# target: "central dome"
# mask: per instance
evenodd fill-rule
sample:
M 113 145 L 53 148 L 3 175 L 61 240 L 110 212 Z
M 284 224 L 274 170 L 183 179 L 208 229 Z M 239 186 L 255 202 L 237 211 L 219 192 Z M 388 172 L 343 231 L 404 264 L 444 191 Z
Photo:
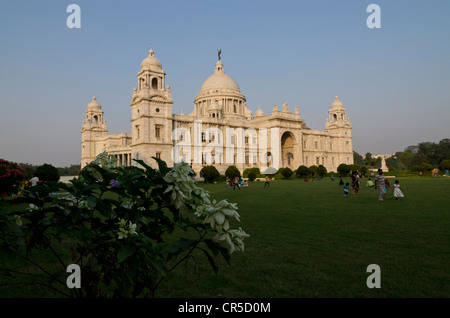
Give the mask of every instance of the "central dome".
M 210 90 L 227 90 L 236 91 L 240 92 L 239 86 L 233 78 L 228 75 L 224 73 L 223 66 L 222 62 L 218 61 L 215 68 L 214 74 L 207 78 L 203 83 L 200 90 L 200 94 Z

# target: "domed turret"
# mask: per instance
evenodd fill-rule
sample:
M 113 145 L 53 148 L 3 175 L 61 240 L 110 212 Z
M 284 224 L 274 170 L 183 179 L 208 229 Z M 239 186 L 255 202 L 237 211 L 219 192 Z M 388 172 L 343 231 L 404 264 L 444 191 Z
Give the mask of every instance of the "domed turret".
M 94 96 L 91 102 L 87 105 L 88 111 L 101 111 L 102 109 L 101 110 L 101 105 L 96 101 L 96 97 Z
M 330 109 L 333 110 L 342 109 L 344 108 L 342 102 L 339 101 L 338 96 L 335 96 L 335 100 L 334 101 L 331 105 Z
M 154 52 L 151 47 L 149 54 L 142 62 L 141 65 L 141 70 L 146 70 L 161 71 L 162 69 L 162 65 L 160 61 L 155 57 L 154 56 Z

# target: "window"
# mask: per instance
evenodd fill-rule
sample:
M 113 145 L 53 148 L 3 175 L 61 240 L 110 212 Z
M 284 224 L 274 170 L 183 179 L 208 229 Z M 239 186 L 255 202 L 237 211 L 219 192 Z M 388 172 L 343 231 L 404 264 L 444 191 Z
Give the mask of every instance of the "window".
M 319 165 L 320 163 L 320 158 L 318 157 L 316 157 L 316 165 Z
M 161 152 L 156 152 L 156 157 L 157 159 L 161 159 Z
M 257 137 L 253 137 L 252 140 L 252 144 L 255 145 L 257 144 Z
M 315 149 L 319 148 L 318 147 L 318 143 L 316 141 L 315 143 Z
M 206 142 L 206 133 L 204 132 L 201 133 L 201 138 L 202 142 Z
M 245 144 L 248 144 L 249 142 L 249 138 L 247 135 L 245 138 Z
M 234 113 L 238 112 L 236 110 L 236 105 L 234 103 L 233 107 Z
M 155 136 L 156 138 L 160 138 L 160 133 L 161 127 L 158 125 L 156 125 L 155 128 Z
M 140 139 L 140 127 L 141 126 L 137 125 L 135 126 L 137 139 Z
M 158 82 L 157 78 L 153 78 L 151 84 L 152 89 L 157 89 L 158 87 Z

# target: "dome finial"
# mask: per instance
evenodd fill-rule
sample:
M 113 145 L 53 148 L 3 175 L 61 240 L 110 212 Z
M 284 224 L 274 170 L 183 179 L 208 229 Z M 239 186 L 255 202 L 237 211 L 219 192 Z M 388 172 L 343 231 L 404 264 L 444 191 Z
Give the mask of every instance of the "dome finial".
M 154 52 L 152 48 L 152 44 L 151 47 L 149 51 L 149 56 L 154 56 Z

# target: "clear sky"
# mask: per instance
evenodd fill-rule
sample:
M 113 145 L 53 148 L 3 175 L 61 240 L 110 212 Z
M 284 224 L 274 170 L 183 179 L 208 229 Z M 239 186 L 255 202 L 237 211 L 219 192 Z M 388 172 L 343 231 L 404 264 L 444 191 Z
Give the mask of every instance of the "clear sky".
M 147 55 L 151 44 L 167 75 L 166 82 L 171 85 L 174 113 L 193 111 L 193 102 L 204 80 L 213 73 L 218 49 L 222 49 L 222 60 L 225 72 L 235 79 L 247 100 L 247 107 L 254 112 L 259 106 L 269 115 L 275 103 L 280 106 L 287 101 L 292 112 L 298 106 L 302 118 L 311 129 L 323 130 L 330 105 L 337 94 L 345 107 L 353 127 L 353 149 L 359 153 L 385 154 L 395 152 L 424 141 L 437 142 L 450 136 L 450 1 L 313 0 L 301 1 L 198 0 L 138 1 L 63 0 L 28 1 L 2 1 L 0 14 L 0 157 L 10 161 L 63 166 L 79 163 L 81 154 L 81 126 L 87 106 L 94 95 L 102 106 L 110 133 L 131 132 L 131 96 L 142 61 Z M 81 7 L 81 29 L 69 29 L 66 24 L 67 6 L 73 2 Z M 381 29 L 369 29 L 366 24 L 368 4 L 377 3 L 381 9 Z

